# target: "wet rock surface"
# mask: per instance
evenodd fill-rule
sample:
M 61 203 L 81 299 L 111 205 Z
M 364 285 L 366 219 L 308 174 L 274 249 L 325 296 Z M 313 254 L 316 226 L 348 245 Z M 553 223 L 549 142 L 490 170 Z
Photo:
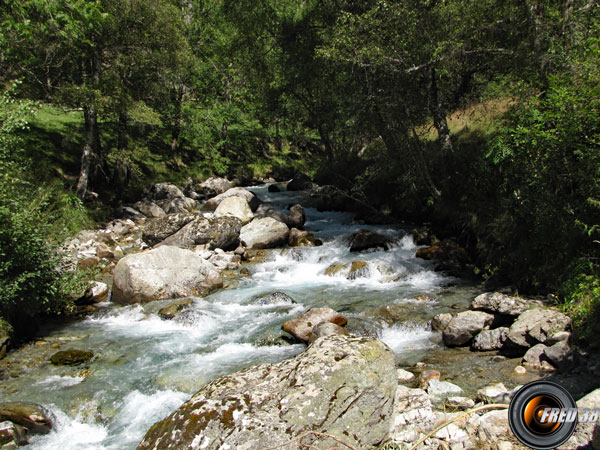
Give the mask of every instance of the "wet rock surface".
M 47 434 L 52 430 L 53 422 L 46 409 L 42 406 L 36 403 L 20 402 L 7 402 L 5 403 L 0 403 L 0 421 L 9 421 L 20 426 L 25 428 L 29 433 L 38 434 Z
M 92 352 L 74 349 L 56 352 L 50 359 L 53 364 L 59 366 L 74 366 L 83 364 L 90 361 L 94 356 Z
M 282 329 L 301 341 L 308 342 L 314 327 L 322 322 L 330 322 L 340 326 L 346 325 L 347 320 L 344 316 L 329 308 L 311 308 L 302 315 L 293 319 L 287 321 L 283 324 Z
M 254 449 L 283 444 L 308 431 L 324 432 L 342 439 L 358 449 L 370 449 L 386 437 L 392 424 L 394 399 L 396 393 L 395 360 L 393 352 L 379 341 L 345 336 L 331 336 L 318 339 L 303 353 L 294 359 L 270 366 L 259 366 L 217 379 L 199 391 L 179 409 L 150 429 L 137 449 L 167 449 L 190 448 L 219 449 L 226 444 L 232 448 Z M 303 441 L 321 449 L 329 448 L 336 445 L 336 441 L 319 436 L 309 436 Z

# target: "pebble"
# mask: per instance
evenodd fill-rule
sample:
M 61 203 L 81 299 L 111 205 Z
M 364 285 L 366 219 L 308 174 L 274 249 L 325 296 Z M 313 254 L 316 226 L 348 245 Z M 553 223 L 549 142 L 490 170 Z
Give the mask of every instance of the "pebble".
M 415 379 L 415 375 L 412 373 L 406 370 L 402 369 L 397 369 L 397 374 L 398 382 L 404 384 L 413 382 Z
M 517 375 L 521 376 L 527 374 L 527 370 L 525 367 L 518 365 L 520 366 L 516 366 L 513 372 L 516 376 Z

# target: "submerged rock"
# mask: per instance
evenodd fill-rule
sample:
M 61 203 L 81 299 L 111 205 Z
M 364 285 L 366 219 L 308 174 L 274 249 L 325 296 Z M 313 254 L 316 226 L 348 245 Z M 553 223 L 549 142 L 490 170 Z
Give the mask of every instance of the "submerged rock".
M 309 247 L 314 246 L 321 246 L 322 242 L 320 239 L 316 238 L 310 233 L 307 231 L 302 231 L 295 228 L 291 228 L 288 239 L 288 245 L 291 247 L 305 246 Z
M 347 265 L 339 262 L 334 262 L 324 270 L 324 275 L 330 276 L 334 276 L 336 275 L 343 270 L 347 269 Z
M 287 244 L 289 232 L 288 226 L 270 217 L 266 217 L 261 219 L 256 219 L 243 227 L 240 232 L 240 239 L 246 248 L 257 249 L 273 248 Z
M 168 320 L 172 319 L 184 310 L 193 303 L 192 299 L 186 298 L 188 299 L 183 299 L 170 303 L 162 308 L 158 311 L 158 315 L 162 318 Z
M 289 333 L 298 339 L 304 342 L 308 342 L 312 331 L 314 327 L 322 322 L 330 322 L 343 327 L 347 323 L 347 319 L 344 316 L 329 308 L 312 308 L 300 316 L 285 322 L 282 327 L 284 331 Z
M 45 408 L 39 404 L 27 402 L 9 402 L 5 403 L 0 403 L 0 421 L 9 421 L 26 428 L 28 432 L 36 434 L 46 434 L 50 432 L 53 426 L 53 422 Z
M 207 385 L 168 417 L 152 426 L 139 446 L 137 450 L 196 448 L 214 450 L 223 448 L 254 449 L 282 445 L 303 434 L 312 431 L 330 434 L 360 450 L 371 449 L 386 437 L 392 424 L 394 397 L 397 387 L 394 353 L 379 340 L 342 336 L 331 336 L 316 340 L 306 351 L 293 359 L 270 365 L 256 366 L 215 380 Z M 320 449 L 328 449 L 340 443 L 327 438 L 310 434 L 301 441 Z
M 71 366 L 79 365 L 87 362 L 91 360 L 94 356 L 92 352 L 79 350 L 75 349 L 60 351 L 52 355 L 50 359 L 53 365 L 62 366 L 66 365 Z
M 222 286 L 223 281 L 221 275 L 212 264 L 191 251 L 165 245 L 146 252 L 130 255 L 120 260 L 114 271 L 112 300 L 116 303 L 126 304 L 146 302 L 154 300 L 192 296 L 203 296 L 212 290 Z
M 274 193 L 281 192 L 281 188 L 276 184 L 270 184 L 268 188 L 268 192 Z
M 296 304 L 293 298 L 284 293 L 280 292 L 272 292 L 274 293 L 262 294 L 253 298 L 251 302 L 252 304 L 261 306 L 270 305 L 289 305 Z

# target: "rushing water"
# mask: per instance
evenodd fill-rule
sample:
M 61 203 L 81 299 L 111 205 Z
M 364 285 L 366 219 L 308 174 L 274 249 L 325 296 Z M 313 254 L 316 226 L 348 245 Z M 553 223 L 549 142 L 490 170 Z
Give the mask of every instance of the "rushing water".
M 0 389 L 0 400 L 32 401 L 46 405 L 55 416 L 56 430 L 46 436 L 32 438 L 31 449 L 134 449 L 150 426 L 174 410 L 202 385 L 217 377 L 257 363 L 270 363 L 293 357 L 304 349 L 303 345 L 275 346 L 258 346 L 255 341 L 270 336 L 279 336 L 282 322 L 300 314 L 309 307 L 329 306 L 349 318 L 347 328 L 352 332 L 378 336 L 396 352 L 400 365 L 407 366 L 443 351 L 438 334 L 431 332 L 427 323 L 435 313 L 448 311 L 452 305 L 466 308 L 475 291 L 474 287 L 434 271 L 430 263 L 414 258 L 416 248 L 407 230 L 398 225 L 371 226 L 354 223 L 351 213 L 323 212 L 308 208 L 305 228 L 324 241 L 324 246 L 271 251 L 266 262 L 247 266 L 253 276 L 241 279 L 236 289 L 221 290 L 207 297 L 194 299 L 191 311 L 173 320 L 163 320 L 155 313 L 166 301 L 118 308 L 108 303 L 97 313 L 81 321 L 49 330 L 42 345 L 30 347 L 32 362 L 5 381 Z M 348 250 L 348 237 L 360 228 L 391 236 L 397 244 L 391 250 L 351 254 Z M 93 351 L 96 356 L 87 373 L 78 368 L 52 366 L 46 359 L 60 346 L 62 350 L 73 348 Z M 333 262 L 349 262 L 358 259 L 368 262 L 369 276 L 350 281 L 344 275 L 328 277 L 322 273 Z M 303 193 L 268 193 L 265 185 L 251 188 L 262 199 L 282 209 L 295 202 L 304 203 Z M 252 297 L 274 291 L 282 291 L 294 298 L 297 304 L 261 306 L 251 304 Z

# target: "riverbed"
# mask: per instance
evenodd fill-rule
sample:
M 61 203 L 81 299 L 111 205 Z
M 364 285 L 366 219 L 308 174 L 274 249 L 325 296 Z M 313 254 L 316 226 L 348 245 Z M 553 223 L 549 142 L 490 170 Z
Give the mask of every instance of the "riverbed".
M 300 314 L 310 307 L 330 307 L 348 318 L 348 332 L 376 336 L 394 350 L 400 367 L 409 368 L 420 361 L 441 372 L 444 379 L 457 382 L 469 394 L 492 382 L 502 381 L 510 387 L 528 380 L 510 375 L 517 362 L 488 353 L 472 353 L 467 349 L 448 349 L 443 346 L 439 333 L 431 331 L 429 321 L 437 313 L 467 309 L 473 297 L 482 291 L 482 287 L 471 281 L 461 280 L 434 270 L 433 263 L 415 258 L 416 247 L 407 227 L 401 224 L 365 225 L 355 221 L 351 213 L 320 211 L 307 207 L 305 228 L 323 241 L 323 246 L 269 250 L 264 261 L 246 265 L 251 276 L 236 275 L 228 283 L 231 287 L 202 298 L 194 298 L 190 310 L 172 320 L 162 320 L 156 312 L 169 301 L 121 307 L 108 303 L 100 304 L 98 311 L 82 320 L 45 328 L 38 340 L 7 356 L 2 365 L 5 377 L 0 388 L 0 401 L 32 401 L 46 406 L 55 417 L 55 430 L 49 435 L 32 437 L 29 448 L 37 450 L 62 449 L 134 449 L 150 426 L 170 413 L 203 385 L 219 376 L 256 364 L 271 363 L 294 357 L 305 349 L 303 344 L 263 345 L 280 341 L 282 323 Z M 355 253 L 349 252 L 348 237 L 360 229 L 366 229 L 391 237 L 394 243 L 389 250 Z M 90 350 L 96 357 L 85 367 L 57 367 L 50 364 L 49 357 L 59 349 Z M 308 204 L 306 194 L 297 192 L 269 193 L 266 185 L 249 188 L 263 200 L 282 210 L 292 203 Z M 363 277 L 349 280 L 344 272 L 329 277 L 324 272 L 333 262 L 348 263 L 355 260 L 365 261 L 369 267 Z M 255 305 L 252 298 L 275 291 L 283 292 L 293 298 L 297 304 L 275 305 Z

